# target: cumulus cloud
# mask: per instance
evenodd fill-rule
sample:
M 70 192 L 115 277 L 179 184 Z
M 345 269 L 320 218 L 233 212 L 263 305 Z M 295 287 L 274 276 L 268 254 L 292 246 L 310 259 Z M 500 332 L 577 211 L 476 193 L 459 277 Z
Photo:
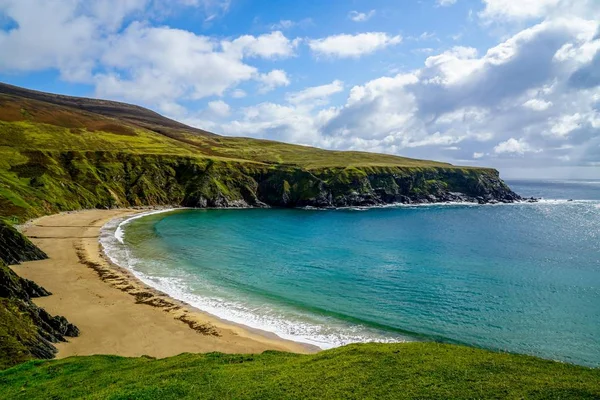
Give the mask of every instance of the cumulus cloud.
M 249 35 L 242 36 L 232 41 L 223 41 L 221 44 L 224 51 L 228 53 L 237 54 L 240 58 L 245 56 L 250 57 L 275 58 L 283 58 L 293 56 L 295 47 L 300 43 L 296 40 L 292 41 L 285 37 L 281 31 L 275 31 L 268 34 L 264 34 L 257 37 Z
M 531 99 L 522 104 L 524 105 L 523 106 L 532 110 L 539 111 L 544 111 L 551 107 L 553 103 L 552 102 L 539 99 Z
M 286 97 L 287 101 L 293 104 L 297 104 L 309 102 L 322 104 L 327 101 L 328 98 L 334 94 L 343 91 L 344 85 L 342 81 L 336 80 L 329 84 L 312 87 L 307 88 L 301 91 L 287 94 Z
M 260 93 L 266 93 L 273 90 L 278 87 L 283 86 L 287 86 L 291 83 L 285 71 L 281 70 L 272 70 L 270 73 L 262 74 L 258 77 L 258 81 L 262 84 L 259 90 Z
M 163 27 L 152 27 L 135 21 L 122 33 L 111 38 L 109 48 L 103 53 L 101 60 L 103 65 L 110 68 L 104 73 L 95 74 L 94 80 L 99 96 L 116 97 L 153 104 L 165 99 L 176 99 L 184 97 L 198 99 L 213 95 L 221 95 L 229 88 L 257 76 L 257 69 L 243 62 L 244 51 L 234 50 L 225 47 L 221 50 L 219 44 L 207 37 L 199 36 L 187 31 Z
M 400 35 L 392 36 L 382 32 L 369 32 L 355 35 L 343 34 L 326 37 L 327 38 L 309 40 L 308 44 L 311 50 L 318 56 L 345 58 L 357 58 L 397 44 L 401 43 L 402 39 Z
M 532 150 L 531 146 L 523 139 L 510 138 L 506 141 L 500 143 L 494 147 L 494 151 L 496 154 L 511 153 L 523 155 L 523 154 Z
M 531 19 L 547 19 L 553 17 L 568 15 L 592 18 L 598 17 L 600 10 L 600 4 L 595 0 L 522 0 L 518 1 L 510 0 L 483 0 L 485 7 L 480 13 L 480 17 L 489 22 L 494 21 L 498 22 L 517 21 L 521 21 Z
M 230 106 L 225 102 L 221 100 L 215 100 L 217 101 L 212 101 L 208 103 L 208 108 L 213 115 L 217 117 L 225 117 L 229 115 L 230 111 Z

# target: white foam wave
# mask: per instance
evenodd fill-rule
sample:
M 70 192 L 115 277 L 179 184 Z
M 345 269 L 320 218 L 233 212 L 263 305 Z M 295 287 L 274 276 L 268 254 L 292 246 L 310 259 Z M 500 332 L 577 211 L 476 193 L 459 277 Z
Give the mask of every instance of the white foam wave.
M 122 244 L 124 244 L 124 229 L 123 231 L 124 226 L 128 224 L 132 221 L 137 219 L 151 215 L 169 212 L 177 210 L 173 208 L 166 208 L 168 209 L 163 209 L 150 211 L 141 213 L 128 218 L 119 223 L 114 233 L 115 238 Z
M 535 202 L 525 201 L 519 201 L 511 203 L 504 203 L 500 202 L 496 203 L 492 203 L 480 204 L 476 202 L 456 202 L 422 203 L 394 203 L 378 205 L 356 207 L 356 206 L 329 208 L 303 207 L 302 210 L 318 210 L 322 211 L 327 210 L 367 211 L 373 209 L 402 208 L 429 208 L 452 207 L 491 207 L 514 206 L 522 206 L 527 205 L 531 206 L 540 205 L 582 204 L 599 203 L 600 200 L 583 200 L 561 199 L 545 199 L 541 198 L 536 200 Z
M 234 301 L 215 296 L 205 296 L 197 294 L 187 285 L 187 279 L 158 277 L 150 277 L 138 272 L 135 275 L 146 284 L 155 288 L 178 300 L 188 303 L 192 306 L 225 320 L 275 334 L 281 338 L 314 345 L 324 349 L 360 342 L 398 342 L 403 340 L 397 337 L 387 337 L 371 332 L 366 328 L 359 325 L 347 325 L 343 326 L 340 322 L 325 318 L 320 321 L 316 316 L 306 315 L 297 315 L 291 318 L 280 310 L 265 304 L 257 306 L 238 301 Z

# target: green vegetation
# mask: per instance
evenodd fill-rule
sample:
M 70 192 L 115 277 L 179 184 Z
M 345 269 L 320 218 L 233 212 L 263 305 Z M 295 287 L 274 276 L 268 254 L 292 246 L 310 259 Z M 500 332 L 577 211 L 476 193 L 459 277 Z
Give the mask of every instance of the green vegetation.
M 260 355 L 226 355 L 218 353 L 199 355 L 186 354 L 161 360 L 107 356 L 76 357 L 50 362 L 32 361 L 0 373 L 0 398 L 23 399 L 73 398 L 108 399 L 264 399 L 309 398 L 319 399 L 358 398 L 399 399 L 427 398 L 438 399 L 504 398 L 515 399 L 596 399 L 600 397 L 600 371 L 526 356 L 503 354 L 465 347 L 432 343 L 352 345 L 311 355 L 266 352 Z
M 29 315 L 20 309 L 18 301 L 13 299 L 0 298 L 0 369 L 4 369 L 34 358 L 30 349 L 30 344 L 35 342 L 36 336 L 36 327 Z

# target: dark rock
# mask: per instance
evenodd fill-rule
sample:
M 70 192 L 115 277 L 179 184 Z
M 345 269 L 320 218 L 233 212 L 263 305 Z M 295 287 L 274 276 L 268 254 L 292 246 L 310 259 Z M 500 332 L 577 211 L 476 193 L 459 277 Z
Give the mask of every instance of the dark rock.
M 20 324 L 28 328 L 4 330 L 2 334 L 12 336 L 12 340 L 19 342 L 31 357 L 40 358 L 53 358 L 57 351 L 52 343 L 66 341 L 65 337 L 72 337 L 80 335 L 77 327 L 69 322 L 63 316 L 53 316 L 32 302 L 30 298 L 50 295 L 48 291 L 31 281 L 20 277 L 0 261 L 0 306 L 5 307 L 0 313 L 5 320 L 30 321 Z
M 46 254 L 34 245 L 23 235 L 11 226 L 0 220 L 0 261 L 4 262 L 7 265 L 18 264 L 21 262 L 39 260 L 47 258 Z

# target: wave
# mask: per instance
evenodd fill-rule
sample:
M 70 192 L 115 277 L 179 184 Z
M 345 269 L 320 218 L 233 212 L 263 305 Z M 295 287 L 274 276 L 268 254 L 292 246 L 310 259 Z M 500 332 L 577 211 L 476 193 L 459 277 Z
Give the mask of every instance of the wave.
M 168 209 L 163 209 L 140 213 L 126 219 L 119 223 L 114 233 L 115 238 L 122 244 L 124 244 L 124 234 L 123 227 L 128 224 L 132 221 L 146 216 L 169 212 L 181 209 L 181 208 L 176 209 L 174 208 L 166 208 Z M 116 219 L 119 220 L 121 219 Z
M 330 208 L 320 208 L 309 206 L 298 208 L 302 210 L 315 211 L 341 210 L 348 211 L 367 211 L 372 209 L 403 208 L 429 208 L 452 207 L 491 207 L 514 206 L 558 205 L 569 204 L 589 204 L 600 203 L 600 200 L 583 200 L 565 199 L 549 199 L 539 198 L 535 202 L 525 201 L 519 201 L 511 203 L 492 203 L 480 204 L 476 202 L 460 202 L 426 203 L 395 203 L 367 206 L 353 206 Z

